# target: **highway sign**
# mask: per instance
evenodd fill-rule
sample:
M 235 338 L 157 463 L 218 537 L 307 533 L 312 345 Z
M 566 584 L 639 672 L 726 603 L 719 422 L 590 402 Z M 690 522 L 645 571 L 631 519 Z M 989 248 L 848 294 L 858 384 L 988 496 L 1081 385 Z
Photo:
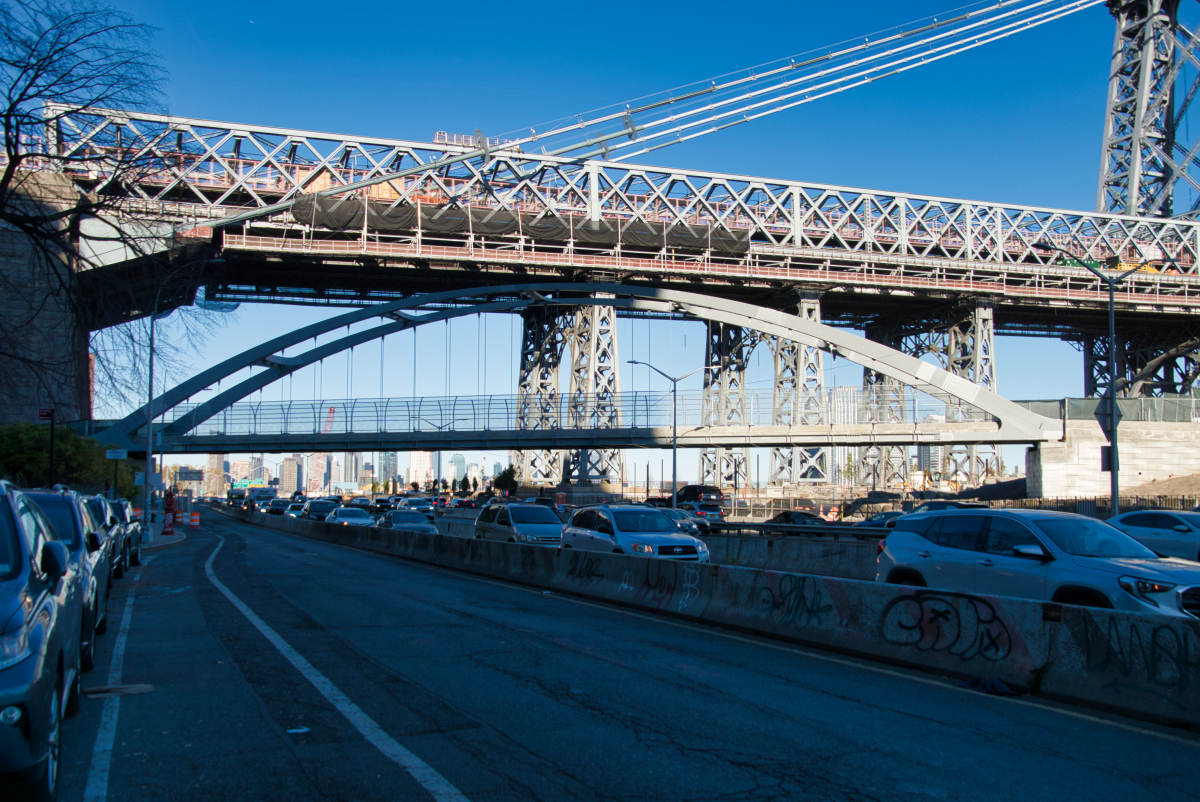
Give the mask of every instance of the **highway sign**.
M 181 482 L 200 482 L 204 480 L 204 470 L 179 469 L 176 474 L 176 481 Z
M 123 449 L 108 449 L 106 452 L 106 459 L 111 460 L 121 460 L 128 459 L 128 451 Z
M 54 417 L 54 408 L 38 408 L 38 423 L 45 423 L 52 422 Z

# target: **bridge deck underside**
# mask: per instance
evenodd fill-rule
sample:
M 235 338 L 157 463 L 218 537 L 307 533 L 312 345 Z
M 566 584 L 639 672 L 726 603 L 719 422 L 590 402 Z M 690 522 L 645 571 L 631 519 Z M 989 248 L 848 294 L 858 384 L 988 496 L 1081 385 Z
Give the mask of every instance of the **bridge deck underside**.
M 1060 268 L 1058 273 L 987 263 L 963 263 L 948 259 L 898 261 L 889 255 L 834 251 L 751 254 L 739 261 L 713 260 L 694 255 L 637 252 L 603 253 L 564 248 L 433 243 L 303 239 L 274 231 L 268 234 L 224 236 L 223 253 L 226 263 L 208 286 L 208 298 L 224 300 L 355 306 L 446 289 L 551 279 L 604 280 L 695 291 L 774 308 L 786 307 L 789 297 L 780 290 L 821 290 L 824 322 L 857 328 L 882 315 L 921 318 L 964 297 L 991 298 L 996 308 L 996 331 L 1003 333 L 1080 338 L 1107 331 L 1107 296 L 1084 271 Z M 1200 313 L 1200 280 L 1191 276 L 1157 276 L 1117 294 L 1119 325 L 1155 330 L 1193 324 Z

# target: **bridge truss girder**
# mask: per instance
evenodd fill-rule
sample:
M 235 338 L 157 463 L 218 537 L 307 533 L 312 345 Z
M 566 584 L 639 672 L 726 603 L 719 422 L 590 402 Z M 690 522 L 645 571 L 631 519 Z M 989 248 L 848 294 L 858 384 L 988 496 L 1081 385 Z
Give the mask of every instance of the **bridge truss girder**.
M 1169 395 L 1194 395 L 1200 388 L 1196 381 L 1200 373 L 1200 326 L 1182 326 L 1166 333 L 1138 331 L 1117 333 L 1116 361 L 1115 370 L 1118 394 L 1125 397 L 1155 397 Z M 1083 341 L 1085 381 L 1085 396 L 1101 397 L 1107 390 L 1109 379 L 1108 338 L 1103 336 L 1093 336 Z
M 518 391 L 518 428 L 539 430 L 559 428 L 559 371 L 570 323 L 569 311 L 561 308 L 537 306 L 522 312 L 522 345 L 519 368 Z M 561 451 L 550 449 L 514 451 L 510 459 L 518 471 L 518 478 L 529 483 L 557 483 L 562 477 Z
M 611 306 L 581 306 L 575 310 L 573 324 L 567 338 L 572 357 L 568 414 L 570 425 L 577 428 L 585 424 L 596 430 L 621 427 L 621 418 L 616 399 L 621 391 L 618 350 L 616 309 Z M 562 475 L 562 480 L 586 486 L 596 481 L 617 482 L 623 475 L 622 450 L 613 448 L 584 449 L 566 452 Z

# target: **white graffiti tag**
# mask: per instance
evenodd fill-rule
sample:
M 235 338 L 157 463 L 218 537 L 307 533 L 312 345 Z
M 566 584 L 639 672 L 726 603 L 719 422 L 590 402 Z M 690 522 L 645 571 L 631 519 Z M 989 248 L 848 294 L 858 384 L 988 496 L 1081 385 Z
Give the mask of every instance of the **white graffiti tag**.
M 619 592 L 628 590 L 633 592 L 634 588 L 632 585 L 633 577 L 633 571 L 626 571 L 623 575 L 621 584 L 619 588 Z
M 699 569 L 693 566 L 686 566 L 685 571 L 683 590 L 684 592 L 680 598 L 677 609 L 680 611 L 689 606 L 694 599 L 699 595 L 699 590 L 698 586 L 700 574 Z

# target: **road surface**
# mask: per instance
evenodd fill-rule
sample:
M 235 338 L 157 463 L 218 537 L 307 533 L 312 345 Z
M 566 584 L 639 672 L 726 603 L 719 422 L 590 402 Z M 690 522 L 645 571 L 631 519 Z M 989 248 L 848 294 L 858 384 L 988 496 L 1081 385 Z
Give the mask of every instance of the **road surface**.
M 1196 798 L 1200 777 L 1200 736 L 1064 706 L 994 697 L 959 688 L 953 681 L 463 574 L 257 528 L 212 514 L 182 543 L 164 548 L 114 587 L 109 633 L 83 686 L 150 684 L 153 692 L 89 700 L 64 729 L 63 800 L 497 800 L 950 799 L 954 800 Z

